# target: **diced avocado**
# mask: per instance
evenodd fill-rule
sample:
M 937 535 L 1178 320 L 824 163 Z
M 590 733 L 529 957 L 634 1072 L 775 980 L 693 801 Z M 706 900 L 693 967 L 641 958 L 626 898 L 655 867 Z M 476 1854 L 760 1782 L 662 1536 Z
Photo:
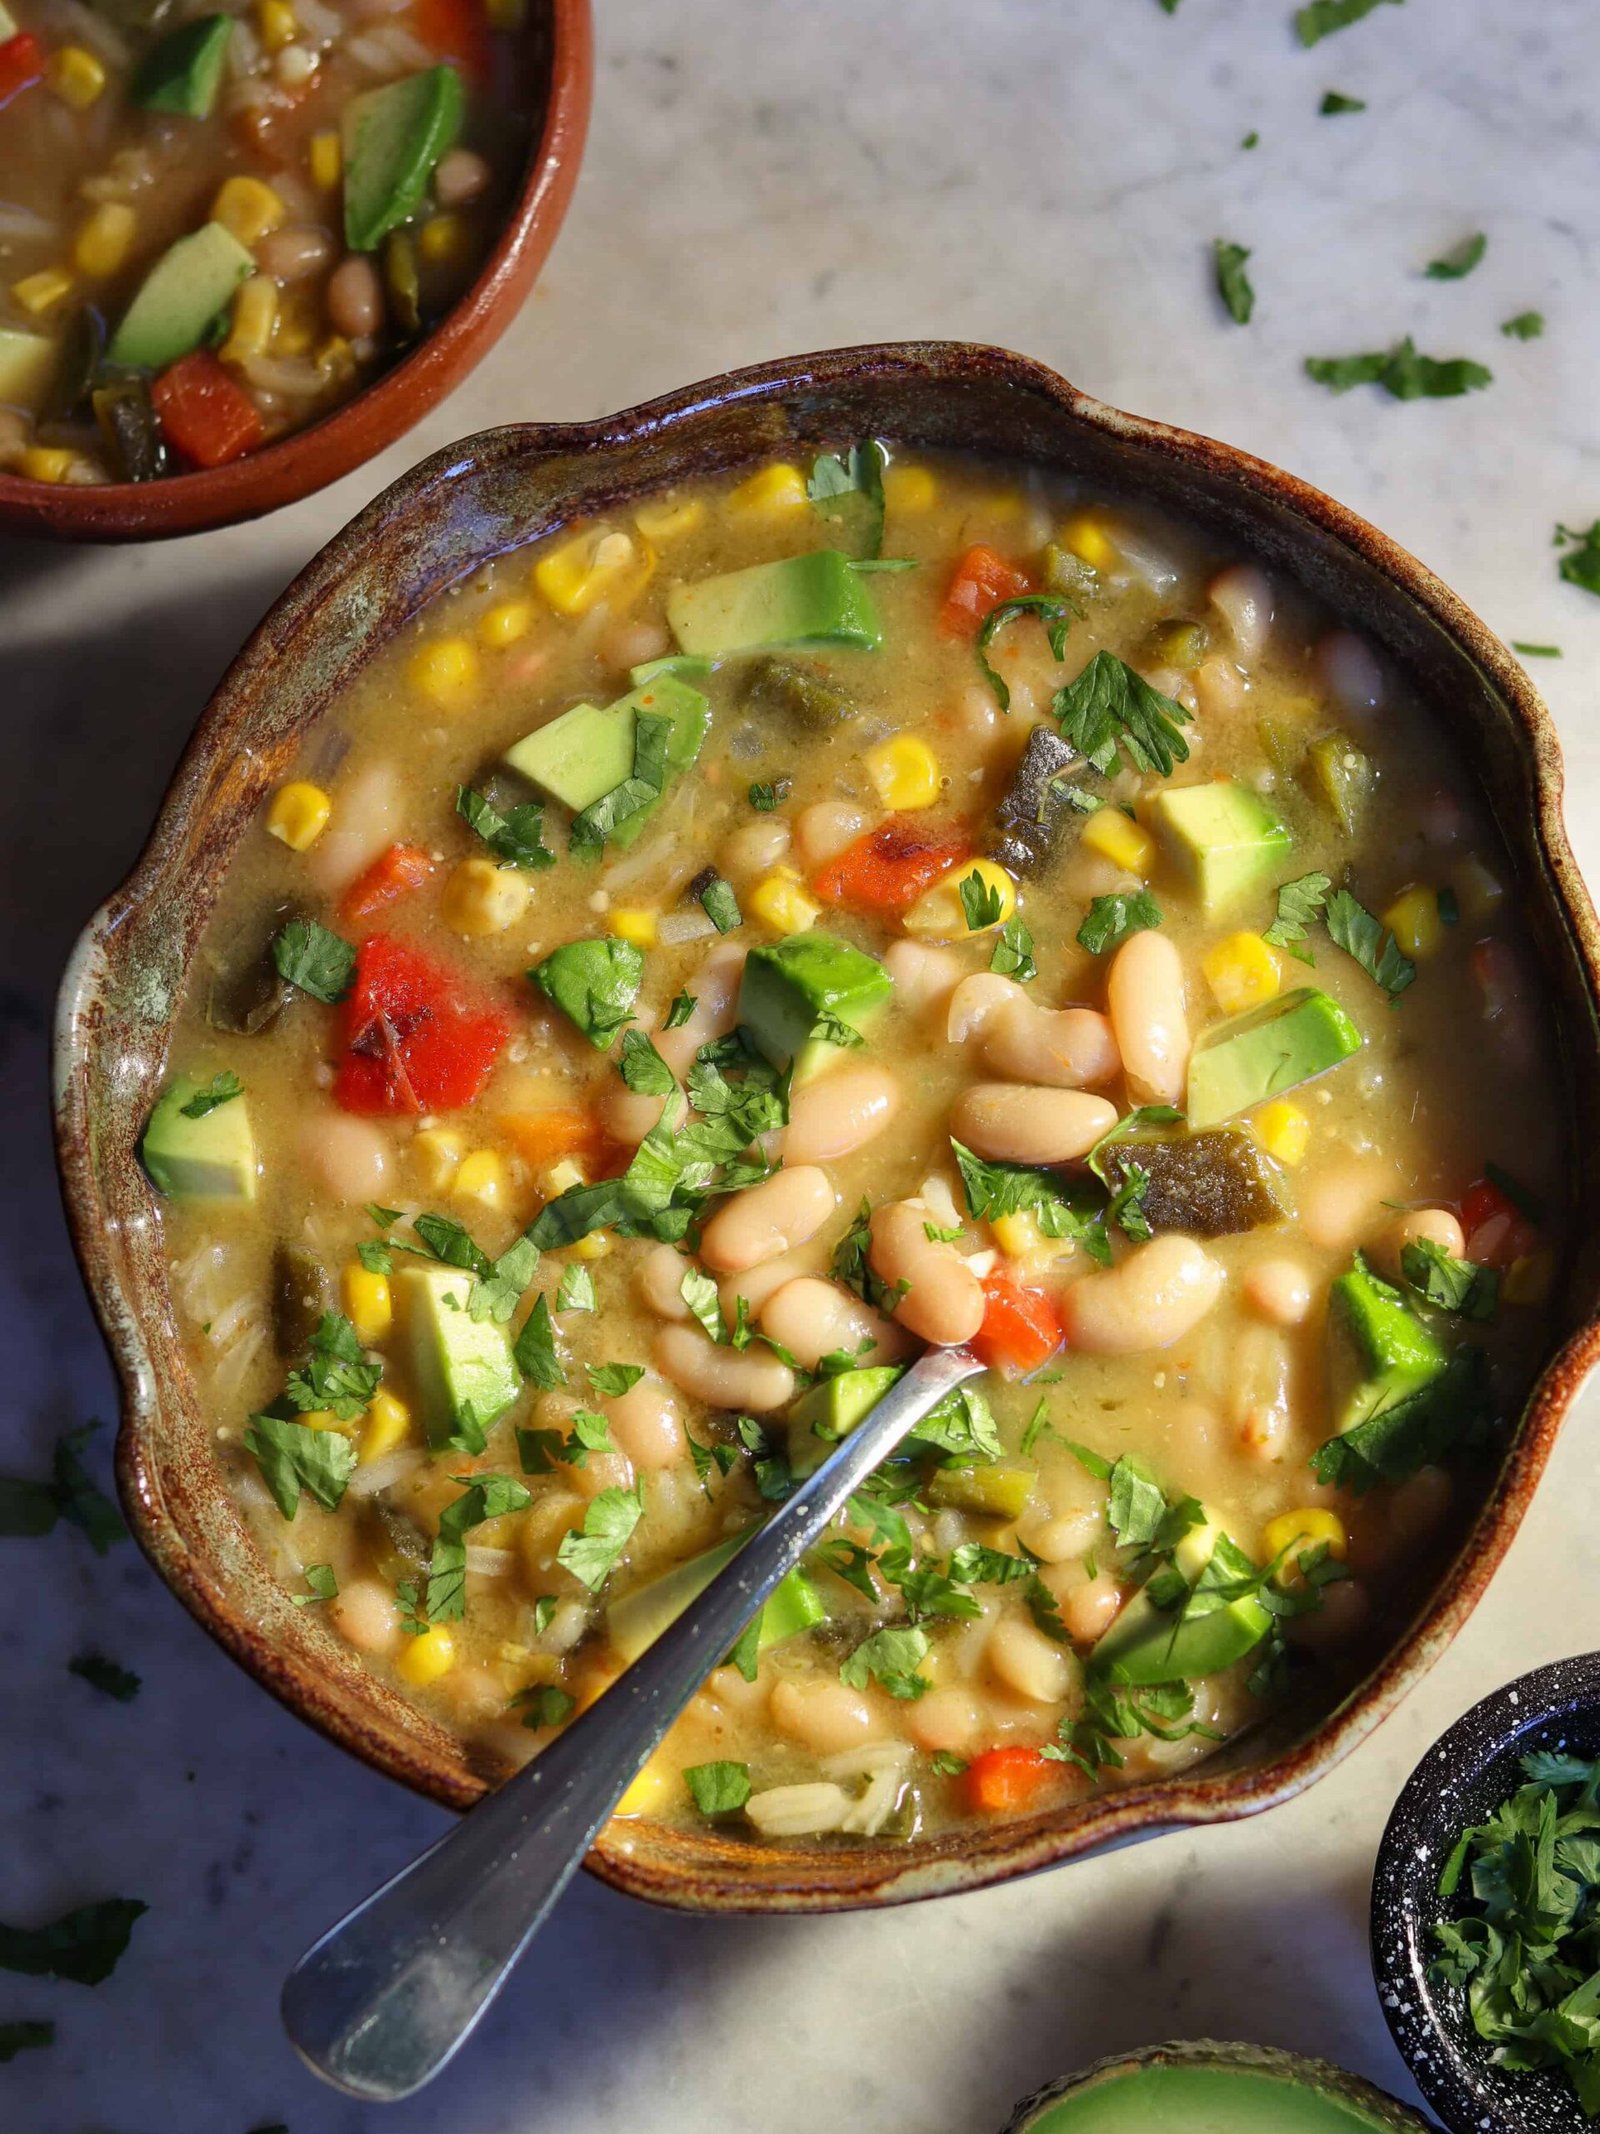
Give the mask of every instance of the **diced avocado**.
M 674 726 L 665 750 L 669 783 L 694 763 L 709 730 L 711 713 L 706 697 L 675 673 L 663 671 L 637 684 L 629 694 L 604 707 L 582 702 L 516 743 L 505 754 L 504 761 L 548 798 L 578 815 L 627 780 L 633 773 L 636 713 L 670 717 Z M 658 802 L 625 818 L 610 841 L 623 848 L 635 842 Z
M 607 1608 L 606 1622 L 610 1642 L 627 1664 L 637 1659 L 736 1556 L 751 1534 L 746 1529 L 620 1597 Z M 826 1610 L 813 1582 L 798 1568 L 786 1575 L 763 1609 L 759 1645 L 762 1650 L 826 1620 Z
M 13 328 L 0 328 L 0 402 L 32 411 L 38 407 L 50 389 L 57 361 L 57 344 L 48 337 Z
M 253 255 L 220 223 L 211 222 L 174 242 L 148 272 L 111 340 L 107 357 L 112 366 L 161 370 L 199 345 L 242 281 L 254 271 Z
M 679 586 L 667 598 L 667 618 L 682 652 L 715 657 L 777 645 L 843 644 L 870 650 L 881 643 L 881 626 L 864 577 L 838 551 L 824 549 Z
M 1363 1040 L 1357 1026 L 1336 1001 L 1315 987 L 1301 987 L 1203 1031 L 1192 1050 L 1188 1073 L 1187 1118 L 1193 1130 L 1214 1126 L 1325 1073 L 1361 1050 Z
M 407 220 L 417 209 L 436 164 L 455 139 L 465 102 L 460 77 L 454 67 L 443 63 L 356 96 L 344 105 L 341 123 L 344 182 L 344 222 L 346 243 L 353 252 L 373 252 L 388 232 Z
M 629 668 L 629 678 L 633 689 L 640 689 L 666 675 L 678 680 L 707 678 L 716 671 L 716 662 L 708 658 L 678 654 L 670 654 Z
M 1220 1128 L 1194 1134 L 1173 1136 L 1136 1134 L 1107 1144 L 1095 1161 L 1113 1190 L 1124 1184 L 1133 1166 L 1145 1171 L 1148 1182 L 1138 1205 L 1153 1234 L 1174 1231 L 1207 1238 L 1239 1233 L 1281 1220 L 1284 1213 L 1273 1164 L 1252 1137 L 1240 1129 Z
M 861 1035 L 891 997 L 892 981 L 881 965 L 853 946 L 821 932 L 809 931 L 751 949 L 745 962 L 738 1003 L 739 1020 L 755 1047 L 777 1068 L 792 1068 L 796 1084 L 843 1056 L 840 1045 L 821 1033 L 832 1020 Z
M 529 974 L 552 1003 L 561 1009 L 596 1049 L 607 1050 L 631 1016 L 642 982 L 644 959 L 640 950 L 630 942 L 610 936 L 584 939 L 560 944 Z
M 791 1470 L 798 1478 L 811 1473 L 828 1455 L 836 1444 L 858 1425 L 901 1375 L 900 1367 L 876 1366 L 843 1371 L 823 1380 L 802 1395 L 791 1410 L 788 1425 L 788 1453 Z
M 187 1074 L 174 1080 L 162 1095 L 147 1124 L 141 1146 L 141 1159 L 154 1185 L 162 1194 L 179 1199 L 231 1199 L 250 1203 L 256 1196 L 258 1168 L 247 1096 L 229 1098 L 194 1118 L 183 1111 L 205 1085 Z
M 1329 1387 L 1334 1431 L 1342 1434 L 1413 1395 L 1439 1377 L 1447 1367 L 1447 1352 L 1412 1310 L 1399 1291 L 1375 1275 L 1359 1253 L 1352 1267 L 1330 1285 L 1327 1327 Z
M 1231 1581 L 1249 1575 L 1254 1565 L 1210 1516 L 1185 1534 L 1173 1551 L 1173 1565 L 1192 1590 L 1181 1607 L 1157 1607 L 1145 1587 L 1133 1595 L 1089 1654 L 1089 1673 L 1121 1685 L 1142 1686 L 1202 1678 L 1222 1671 L 1245 1657 L 1269 1632 L 1273 1618 L 1259 1600 L 1249 1596 L 1198 1609 L 1194 1591 L 1216 1561 L 1219 1580 Z
M 166 35 L 149 52 L 135 75 L 131 93 L 133 101 L 145 108 L 203 119 L 211 116 L 220 84 L 234 18 L 220 12 L 187 23 Z
M 932 1507 L 955 1509 L 986 1516 L 1015 1519 L 1026 1509 L 1039 1473 L 1035 1463 L 1018 1459 L 1008 1459 L 969 1466 L 942 1466 L 935 1469 L 927 1481 L 925 1496 Z
M 393 1278 L 421 1418 L 429 1446 L 440 1451 L 459 1438 L 478 1438 L 517 1400 L 522 1386 L 505 1329 L 491 1318 L 473 1319 L 467 1309 L 474 1278 L 466 1272 L 441 1265 L 402 1268 Z
M 1356 833 L 1376 782 L 1376 768 L 1371 759 L 1344 735 L 1336 732 L 1320 737 L 1307 749 L 1305 770 L 1312 792 L 1328 808 L 1348 836 Z
M 1234 779 L 1221 779 L 1194 786 L 1162 789 L 1152 806 L 1152 819 L 1168 853 L 1197 890 L 1207 915 L 1220 913 L 1261 882 L 1276 875 L 1292 844 L 1291 834 L 1260 795 Z

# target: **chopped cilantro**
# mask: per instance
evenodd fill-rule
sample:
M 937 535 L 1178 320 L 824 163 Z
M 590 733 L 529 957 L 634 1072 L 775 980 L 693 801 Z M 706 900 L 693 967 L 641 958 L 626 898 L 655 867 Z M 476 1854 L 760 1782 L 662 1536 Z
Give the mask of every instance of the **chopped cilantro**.
M 748 1766 L 743 1762 L 725 1760 L 685 1767 L 683 1777 L 699 1811 L 708 1818 L 735 1813 L 744 1807 L 752 1792 Z
M 526 1509 L 533 1499 L 523 1483 L 508 1475 L 491 1473 L 475 1477 L 455 1477 L 467 1485 L 461 1495 L 440 1512 L 430 1562 L 425 1601 L 427 1620 L 432 1623 L 459 1620 L 465 1615 L 466 1534 L 483 1523 Z
M 121 1703 L 132 1703 L 141 1688 L 141 1677 L 96 1651 L 90 1650 L 75 1656 L 68 1663 L 69 1671 L 106 1695 Z
M 214 1076 L 206 1087 L 198 1091 L 179 1108 L 182 1116 L 195 1119 L 203 1118 L 220 1106 L 240 1096 L 244 1086 L 237 1074 L 230 1070 L 223 1070 Z
M 1258 131 L 1252 130 L 1241 139 L 1240 146 L 1242 150 L 1253 150 L 1259 145 L 1260 135 Z
M 623 1031 L 619 1063 L 620 1076 L 631 1092 L 644 1095 L 671 1095 L 677 1086 L 674 1074 L 647 1034 L 635 1026 Z
M 1469 1320 L 1482 1323 L 1494 1319 L 1498 1302 L 1500 1279 L 1498 1270 L 1447 1254 L 1434 1240 L 1424 1237 L 1408 1241 L 1401 1250 L 1401 1267 L 1405 1280 L 1426 1302 Z
M 1146 1465 L 1135 1456 L 1127 1453 L 1114 1462 L 1109 1478 L 1108 1521 L 1120 1545 L 1142 1549 L 1155 1542 L 1168 1508 L 1165 1495 Z
M 1436 359 L 1420 354 L 1409 336 L 1391 350 L 1334 358 L 1306 358 L 1305 371 L 1314 380 L 1338 394 L 1364 384 L 1380 384 L 1396 399 L 1456 397 L 1492 384 L 1492 373 L 1483 365 L 1466 358 Z
M 873 438 L 856 444 L 840 453 L 822 453 L 814 460 L 807 486 L 808 498 L 824 517 L 841 524 L 852 539 L 861 558 L 877 558 L 881 555 L 885 514 L 883 476 L 890 459 L 887 447 Z
M 975 653 L 979 669 L 992 691 L 1001 710 L 1009 712 L 1010 698 L 1009 686 L 990 661 L 989 651 L 998 634 L 1014 619 L 1027 614 L 1037 614 L 1045 629 L 1053 657 L 1059 662 L 1064 656 L 1066 635 L 1075 616 L 1081 613 L 1074 602 L 1059 595 L 1028 594 L 1005 600 L 989 610 L 976 636 Z
M 699 893 L 699 901 L 720 934 L 726 934 L 742 926 L 743 918 L 736 895 L 730 884 L 719 875 L 714 875 Z
M 593 1313 L 597 1308 L 593 1279 L 590 1269 L 578 1262 L 571 1262 L 562 1268 L 554 1308 L 557 1313 L 566 1312 Z
M 602 1491 L 587 1506 L 581 1528 L 566 1532 L 557 1548 L 557 1560 L 592 1592 L 600 1592 L 631 1537 L 644 1509 L 642 1481 L 635 1489 L 609 1488 Z
M 1561 647 L 1551 644 L 1543 644 L 1512 640 L 1511 645 L 1513 650 L 1523 657 L 1558 658 L 1563 656 Z
M 1488 240 L 1485 233 L 1478 232 L 1465 239 L 1449 253 L 1432 260 L 1425 269 L 1426 277 L 1435 280 L 1456 280 L 1464 278 L 1480 263 L 1486 253 Z
M 672 1001 L 663 1025 L 664 1031 L 684 1027 L 691 1019 L 697 1005 L 696 997 L 686 991 L 681 991 Z
M 1105 1237 L 1105 1207 L 1097 1187 L 1092 1204 L 1086 1201 L 1081 1187 L 1068 1187 L 1057 1173 L 1044 1169 L 987 1162 L 954 1139 L 951 1144 L 961 1174 L 969 1214 L 984 1219 L 1015 1213 L 1030 1213 L 1046 1236 L 1080 1242 L 1092 1258 L 1109 1265 L 1110 1249 Z M 835 1273 L 840 1271 L 836 1254 Z
M 595 1394 L 600 1397 L 620 1397 L 645 1376 L 644 1367 L 632 1364 L 608 1364 L 586 1366 L 588 1379 Z
M 1485 1351 L 1468 1344 L 1455 1350 L 1442 1374 L 1416 1392 L 1381 1409 L 1351 1429 L 1321 1445 L 1309 1465 L 1319 1481 L 1363 1493 L 1377 1483 L 1401 1483 L 1427 1465 L 1437 1464 L 1461 1447 L 1484 1443 L 1494 1419 L 1495 1407 Z
M 670 717 L 635 711 L 634 755 L 631 775 L 578 814 L 570 827 L 570 845 L 573 853 L 597 853 L 625 822 L 649 808 L 660 798 L 668 780 L 667 746 L 675 725 Z
M 254 1415 L 243 1439 L 244 1447 L 254 1455 L 266 1484 L 285 1520 L 295 1518 L 303 1488 L 326 1510 L 336 1511 L 357 1463 L 356 1447 L 345 1434 L 264 1413 Z
M 747 795 L 750 805 L 758 812 L 773 812 L 790 797 L 793 787 L 792 779 L 785 776 L 771 782 L 750 784 Z
M 894 1698 L 911 1701 L 922 1696 L 931 1685 L 917 1670 L 929 1651 L 929 1635 L 919 1627 L 890 1627 L 872 1632 L 840 1666 L 840 1680 L 850 1687 L 865 1690 L 874 1679 Z
M 0 1924 L 0 1968 L 30 1976 L 47 1976 L 84 1985 L 96 1985 L 109 1977 L 126 1950 L 134 1923 L 149 1909 L 142 1901 L 113 1897 L 76 1908 L 42 1928 L 30 1929 Z
M 1295 30 L 1302 46 L 1309 48 L 1328 36 L 1360 22 L 1380 4 L 1403 4 L 1403 0 L 1309 0 L 1294 15 Z
M 542 1730 L 562 1725 L 576 1708 L 576 1700 L 569 1692 L 555 1685 L 545 1684 L 527 1688 L 517 1693 L 511 1700 L 511 1709 L 519 1711 L 523 1727 L 533 1730 Z
M 623 1026 L 632 1020 L 644 973 L 644 958 L 637 946 L 616 936 L 603 936 L 563 943 L 528 972 L 528 976 L 596 1049 L 607 1050 Z
M 1126 1759 L 1115 1744 L 1147 1734 L 1164 1741 L 1178 1741 L 1196 1733 L 1210 1739 L 1219 1738 L 1213 1730 L 1191 1719 L 1194 1699 L 1192 1687 L 1182 1682 L 1137 1689 L 1118 1689 L 1101 1680 L 1087 1683 L 1081 1715 L 1060 1721 L 1058 1741 L 1042 1750 L 1046 1756 L 1075 1765 L 1096 1781 L 1104 1768 L 1122 1768 Z
M 1321 912 L 1332 884 L 1329 876 L 1319 872 L 1313 872 L 1280 885 L 1277 894 L 1277 916 L 1261 937 L 1271 946 L 1283 948 L 1303 962 L 1314 963 L 1314 954 L 1304 945 L 1309 926 Z
M 104 1555 L 112 1543 L 126 1536 L 126 1528 L 114 1503 L 95 1485 L 82 1459 L 83 1450 L 100 1425 L 92 1421 L 57 1440 L 50 1480 L 0 1476 L 0 1537 L 29 1538 L 47 1535 L 59 1519 L 80 1528 L 97 1554 Z
M 1499 329 L 1504 336 L 1526 341 L 1541 337 L 1545 329 L 1545 320 L 1543 314 L 1536 310 L 1527 310 L 1503 321 Z
M 1188 760 L 1189 748 L 1179 728 L 1191 718 L 1185 707 L 1156 690 L 1115 654 L 1103 649 L 1095 654 L 1075 680 L 1056 694 L 1051 707 L 1065 738 L 1103 774 L 1110 771 L 1120 752 L 1131 769 L 1170 775 L 1175 762 Z
M 1585 530 L 1573 530 L 1559 524 L 1556 530 L 1556 545 L 1575 544 L 1560 560 L 1558 569 L 1561 579 L 1600 596 L 1600 518 Z
M 1394 999 L 1413 982 L 1417 966 L 1401 952 L 1392 934 L 1346 890 L 1340 889 L 1328 896 L 1322 916 L 1333 942 L 1353 957 L 1368 975 Z
M 1117 946 L 1132 933 L 1157 928 L 1163 924 L 1163 914 L 1147 888 L 1132 892 L 1116 892 L 1094 897 L 1076 935 L 1079 945 L 1092 954 L 1101 954 Z
M 538 802 L 523 803 L 502 814 L 484 795 L 469 787 L 457 787 L 456 811 L 504 866 L 528 870 L 541 870 L 554 866 L 556 855 L 543 842 L 543 807 Z
M 986 881 L 980 870 L 975 869 L 961 879 L 958 888 L 968 932 L 980 932 L 999 922 L 1004 907 L 1000 887 Z
M 513 1358 L 524 1379 L 543 1389 L 550 1390 L 566 1383 L 566 1371 L 557 1355 L 548 1299 L 540 1293 L 513 1344 Z
M 348 989 L 355 969 L 356 952 L 352 945 L 312 919 L 298 918 L 288 921 L 273 939 L 272 954 L 277 973 L 286 981 L 312 997 L 329 1005 L 337 1003 Z
M 304 1607 L 336 1598 L 339 1591 L 335 1572 L 330 1564 L 312 1564 L 305 1567 L 304 1574 L 308 1590 L 305 1594 L 291 1596 L 294 1606 Z
M 1249 324 L 1253 311 L 1255 293 L 1244 267 L 1251 255 L 1250 249 L 1218 237 L 1213 244 L 1214 265 L 1218 292 L 1231 318 L 1239 325 Z
M 727 1344 L 728 1336 L 716 1282 L 698 1266 L 687 1264 L 680 1285 L 680 1293 L 692 1316 L 714 1343 Z
M 1009 977 L 1020 983 L 1028 983 L 1037 976 L 1037 965 L 1034 955 L 1034 942 L 1030 931 L 1019 915 L 1014 915 L 1002 924 L 997 935 L 989 967 L 992 972 Z
M 382 1379 L 383 1363 L 367 1361 L 352 1323 L 340 1313 L 326 1312 L 321 1316 L 304 1362 L 287 1375 L 284 1400 L 299 1413 L 330 1412 L 341 1422 L 353 1422 L 361 1417 Z
M 1319 106 L 1319 114 L 1324 116 L 1364 112 L 1367 108 L 1365 101 L 1330 89 L 1324 95 Z

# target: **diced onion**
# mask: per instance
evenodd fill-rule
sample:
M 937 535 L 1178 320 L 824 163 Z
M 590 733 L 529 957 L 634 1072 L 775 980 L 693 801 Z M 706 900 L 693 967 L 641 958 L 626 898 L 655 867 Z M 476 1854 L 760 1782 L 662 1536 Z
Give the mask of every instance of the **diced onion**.
M 658 922 L 658 939 L 664 945 L 676 945 L 713 935 L 717 930 L 713 921 L 703 910 L 696 909 L 667 913 Z
M 369 1464 L 357 1467 L 347 1486 L 347 1494 L 358 1501 L 371 1497 L 389 1489 L 424 1465 L 427 1457 L 423 1451 L 409 1447 L 402 1447 Z
M 476 1575 L 492 1579 L 505 1576 L 515 1565 L 515 1552 L 509 1549 L 484 1545 L 468 1544 L 465 1550 L 466 1569 Z

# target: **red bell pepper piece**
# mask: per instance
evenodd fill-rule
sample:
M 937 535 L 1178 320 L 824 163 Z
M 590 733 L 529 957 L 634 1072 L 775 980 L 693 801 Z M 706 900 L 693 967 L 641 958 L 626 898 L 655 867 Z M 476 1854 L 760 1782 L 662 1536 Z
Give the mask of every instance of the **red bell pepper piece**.
M 42 46 L 33 34 L 23 31 L 0 43 L 0 109 L 4 108 L 14 97 L 43 80 L 45 72 L 45 59 Z
M 458 1109 L 473 1103 L 481 1093 L 511 1030 L 509 1017 L 471 992 L 453 973 L 407 945 L 379 933 L 359 944 L 353 985 L 339 1011 L 343 1053 L 334 1082 L 333 1096 L 345 1109 L 358 1113 L 418 1113 Z
M 971 841 L 964 830 L 926 825 L 920 816 L 894 816 L 871 832 L 863 834 L 819 871 L 811 885 L 824 901 L 876 912 L 897 913 L 908 909 L 924 890 L 972 853 Z
M 150 395 L 165 438 L 184 459 L 201 468 L 213 468 L 235 460 L 261 445 L 264 435 L 263 418 L 254 403 L 210 350 L 198 349 L 181 358 L 155 379 Z
M 962 1790 L 968 1812 L 996 1815 L 1017 1814 L 1026 1810 L 1061 1766 L 1032 1747 L 1013 1745 L 988 1749 L 972 1759 L 962 1777 Z
M 1462 1198 L 1460 1216 L 1468 1259 L 1502 1269 L 1533 1251 L 1538 1243 L 1537 1232 L 1510 1198 L 1487 1177 L 1472 1184 Z
M 1003 1268 L 996 1268 L 982 1283 L 986 1302 L 983 1320 L 971 1346 L 985 1365 L 1011 1378 L 1022 1378 L 1041 1368 L 1064 1340 L 1063 1327 L 1051 1299 L 1042 1291 L 1025 1286 Z
M 489 35 L 483 0 L 417 0 L 411 15 L 412 25 L 421 41 L 441 59 L 453 61 L 479 85 L 487 80 L 492 62 Z
M 968 549 L 958 562 L 940 611 L 939 622 L 944 635 L 975 637 L 986 615 L 999 603 L 1025 595 L 1032 590 L 1032 580 L 1026 572 L 987 546 L 979 545 Z
M 388 905 L 420 888 L 432 874 L 435 866 L 431 855 L 421 847 L 396 842 L 362 873 L 346 892 L 340 904 L 340 919 L 350 927 L 369 918 Z

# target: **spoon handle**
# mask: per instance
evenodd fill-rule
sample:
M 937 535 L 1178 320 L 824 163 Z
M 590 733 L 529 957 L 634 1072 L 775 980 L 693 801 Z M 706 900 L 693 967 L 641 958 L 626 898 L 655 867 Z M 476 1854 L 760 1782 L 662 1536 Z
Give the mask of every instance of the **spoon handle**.
M 886 1454 L 951 1391 L 982 1368 L 966 1349 L 930 1350 L 895 1383 L 865 1419 L 771 1517 L 704 1591 L 585 1713 L 429 1849 L 327 1932 L 302 1956 L 286 1982 L 280 2006 L 289 2038 L 314 2071 L 345 2092 L 375 2101 L 398 2100 L 430 2080 L 462 2044 L 553 1907 L 622 1793 L 750 1620 Z

